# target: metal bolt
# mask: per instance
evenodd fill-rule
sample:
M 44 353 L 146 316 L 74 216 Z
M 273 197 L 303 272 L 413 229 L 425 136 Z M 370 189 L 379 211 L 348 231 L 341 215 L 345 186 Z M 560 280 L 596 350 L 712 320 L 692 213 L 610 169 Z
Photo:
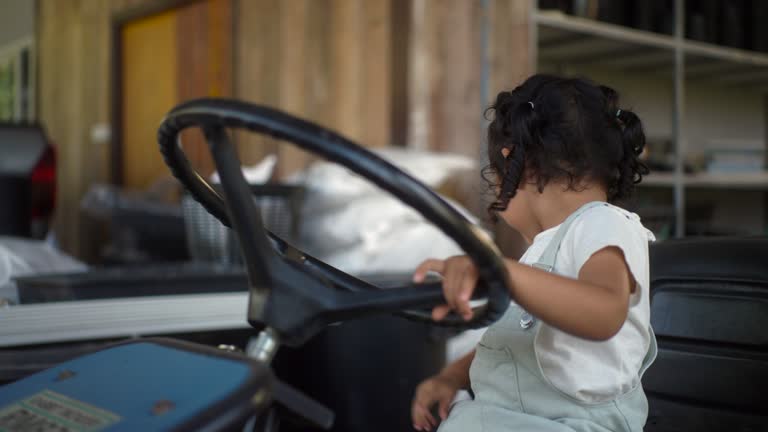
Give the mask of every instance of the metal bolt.
M 55 380 L 58 382 L 66 380 L 75 376 L 77 374 L 73 371 L 69 370 L 62 370 L 57 376 Z
M 268 394 L 266 390 L 262 389 L 258 391 L 257 391 L 251 399 L 252 404 L 258 407 L 263 405 L 268 399 Z
M 526 312 L 525 312 L 521 315 L 520 322 L 520 327 L 524 329 L 528 329 L 529 328 L 533 325 L 534 321 L 534 319 L 532 315 Z
M 279 338 L 276 332 L 270 328 L 266 328 L 260 332 L 255 341 L 250 341 L 246 350 L 247 355 L 265 364 L 270 364 L 279 347 Z
M 167 413 L 167 412 L 171 411 L 175 408 L 175 404 L 171 401 L 167 400 L 161 400 L 156 402 L 152 408 L 152 414 L 156 416 L 162 415 Z
M 234 345 L 224 344 L 220 344 L 217 348 L 221 350 L 227 351 L 230 352 L 241 352 L 242 350 L 238 348 L 238 347 Z

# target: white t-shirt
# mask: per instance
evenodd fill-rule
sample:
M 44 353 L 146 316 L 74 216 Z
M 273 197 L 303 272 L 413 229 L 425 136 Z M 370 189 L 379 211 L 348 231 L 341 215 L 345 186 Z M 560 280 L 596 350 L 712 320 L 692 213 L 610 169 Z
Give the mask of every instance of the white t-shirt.
M 591 341 L 570 335 L 544 323 L 539 328 L 534 345 L 538 361 L 545 378 L 556 388 L 567 395 L 586 403 L 600 403 L 614 398 L 634 388 L 640 380 L 639 373 L 642 363 L 650 345 L 649 265 L 648 242 L 655 240 L 652 233 L 642 225 L 637 215 L 612 205 L 600 205 L 587 210 L 575 220 L 563 239 L 557 256 L 554 273 L 577 279 L 581 267 L 595 253 L 607 247 L 617 247 L 622 251 L 629 269 L 637 284 L 635 292 L 631 294 L 627 320 L 617 334 L 607 341 Z M 554 236 L 559 225 L 537 235 L 529 248 L 521 258 L 519 262 L 530 265 L 536 263 Z

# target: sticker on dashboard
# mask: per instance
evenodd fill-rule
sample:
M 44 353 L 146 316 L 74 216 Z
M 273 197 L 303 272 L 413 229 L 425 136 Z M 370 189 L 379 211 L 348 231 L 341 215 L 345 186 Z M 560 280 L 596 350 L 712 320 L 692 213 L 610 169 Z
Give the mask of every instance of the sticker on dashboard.
M 0 409 L 0 432 L 21 432 L 28 431 L 51 432 L 96 432 L 119 421 L 120 417 L 113 413 L 55 392 L 49 390 L 45 390 L 27 398 Z

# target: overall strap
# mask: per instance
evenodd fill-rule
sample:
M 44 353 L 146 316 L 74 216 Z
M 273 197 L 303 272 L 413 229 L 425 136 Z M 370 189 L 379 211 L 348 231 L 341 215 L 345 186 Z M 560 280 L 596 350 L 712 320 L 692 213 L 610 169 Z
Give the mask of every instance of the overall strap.
M 571 214 L 560 226 L 547 247 L 533 267 L 539 268 L 549 272 L 553 271 L 556 262 L 556 258 L 561 246 L 561 244 L 571 225 L 585 212 L 593 208 L 600 206 L 609 206 L 604 202 L 591 202 L 584 205 Z
M 560 249 L 561 244 L 570 227 L 577 218 L 586 211 L 595 207 L 608 204 L 604 202 L 591 202 L 582 206 L 569 216 L 560 226 L 547 247 L 540 257 L 538 261 L 531 266 L 550 272 L 553 271 L 556 261 L 556 256 Z M 536 320 L 529 312 L 523 310 L 519 324 L 522 329 L 529 329 L 535 324 Z

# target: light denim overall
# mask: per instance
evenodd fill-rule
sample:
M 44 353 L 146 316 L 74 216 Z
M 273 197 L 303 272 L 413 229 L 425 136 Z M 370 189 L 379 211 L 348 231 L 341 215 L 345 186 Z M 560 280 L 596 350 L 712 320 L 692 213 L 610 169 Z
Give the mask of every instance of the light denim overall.
M 447 420 L 440 425 L 439 432 L 499 432 L 503 431 L 520 432 L 642 431 L 647 417 L 648 404 L 641 385 L 612 400 L 596 404 L 584 403 L 561 392 L 550 384 L 544 377 L 534 351 L 534 339 L 542 323 L 516 305 L 512 305 L 501 319 L 489 327 L 477 346 L 475 356 L 470 369 L 471 386 L 474 393 L 474 400 L 460 402 L 454 405 Z M 591 203 L 574 212 L 561 226 L 535 266 L 551 272 L 554 268 L 557 253 L 565 234 L 573 222 L 585 211 L 603 203 Z M 657 347 L 653 332 L 651 328 L 651 342 L 640 371 L 640 377 L 656 357 Z

